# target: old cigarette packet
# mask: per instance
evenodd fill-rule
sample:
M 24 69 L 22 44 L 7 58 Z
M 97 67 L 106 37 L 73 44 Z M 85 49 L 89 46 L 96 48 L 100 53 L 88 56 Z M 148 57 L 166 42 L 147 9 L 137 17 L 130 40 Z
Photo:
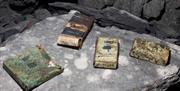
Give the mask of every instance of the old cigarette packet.
M 38 46 L 37 47 L 33 47 L 28 49 L 21 55 L 18 56 L 14 58 L 11 58 L 3 62 L 3 67 L 6 71 L 20 86 L 23 90 L 24 91 L 30 91 L 37 87 L 43 83 L 56 76 L 63 72 L 63 68 L 52 61 L 50 57 L 45 51 L 42 47 Z
M 134 41 L 132 48 L 130 52 L 130 56 L 135 58 L 151 62 L 156 64 L 163 65 L 167 65 L 169 58 L 170 54 L 170 50 L 167 46 L 157 43 L 143 39 L 139 38 L 136 38 Z
M 94 60 L 94 67 L 97 68 L 102 68 L 113 69 L 117 69 L 118 65 L 118 52 L 119 46 L 118 48 L 119 43 L 118 45 L 118 40 L 115 38 L 102 37 L 98 37 L 96 43 L 95 51 Z
M 61 45 L 66 46 L 72 47 L 79 48 L 81 47 L 83 42 L 85 39 L 85 38 L 91 29 L 92 26 L 94 21 L 94 18 L 92 17 L 87 16 L 82 14 L 78 12 L 77 11 L 65 26 L 64 30 L 63 31 L 59 37 L 58 36 L 57 44 Z

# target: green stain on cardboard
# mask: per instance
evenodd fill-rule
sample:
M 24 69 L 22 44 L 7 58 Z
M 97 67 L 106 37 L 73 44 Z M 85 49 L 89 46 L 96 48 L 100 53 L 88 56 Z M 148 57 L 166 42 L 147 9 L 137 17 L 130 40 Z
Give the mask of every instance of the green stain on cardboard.
M 51 59 L 49 55 L 48 55 L 44 49 L 39 46 L 37 46 L 32 48 L 31 48 L 27 50 L 21 55 L 14 58 L 12 58 L 7 60 L 3 63 L 3 67 L 9 74 L 20 86 L 23 90 L 28 91 L 33 89 L 36 87 L 37 87 L 48 80 L 58 75 L 63 72 L 63 68 L 60 66 L 51 61 Z

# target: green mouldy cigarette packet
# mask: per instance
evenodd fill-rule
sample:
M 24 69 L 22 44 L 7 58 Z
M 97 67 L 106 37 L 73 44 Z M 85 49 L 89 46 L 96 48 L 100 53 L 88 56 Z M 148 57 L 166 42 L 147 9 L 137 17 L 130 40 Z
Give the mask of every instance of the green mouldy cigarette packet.
M 63 72 L 63 68 L 60 66 L 56 64 L 52 61 L 51 60 L 50 56 L 46 53 L 44 49 L 39 46 L 36 46 L 24 52 L 23 55 L 18 56 L 14 58 L 9 59 L 3 63 L 3 67 L 7 72 L 20 86 L 24 91 L 28 91 L 33 89 L 36 87 L 37 87 L 43 83 L 56 76 Z

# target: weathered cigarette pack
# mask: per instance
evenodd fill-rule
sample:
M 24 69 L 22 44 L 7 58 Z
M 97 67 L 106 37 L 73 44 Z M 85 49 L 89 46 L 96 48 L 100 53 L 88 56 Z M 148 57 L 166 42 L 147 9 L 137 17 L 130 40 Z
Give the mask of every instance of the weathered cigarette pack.
M 91 29 L 92 26 L 94 21 L 94 18 L 84 15 L 78 12 L 77 11 L 74 15 L 67 24 L 66 24 L 64 29 L 60 36 L 58 37 L 57 44 L 65 46 L 77 48 L 81 47 L 82 44 L 85 38 Z
M 156 64 L 163 65 L 167 65 L 170 55 L 170 51 L 168 47 L 164 45 L 156 43 L 154 43 L 154 42 L 139 38 L 136 38 L 134 41 L 134 43 L 130 52 L 130 56 L 134 57 L 135 58 L 151 62 Z
M 52 78 L 55 76 L 56 76 L 63 72 L 63 68 L 60 68 L 62 67 L 58 65 L 53 62 L 50 57 L 45 51 L 42 47 L 39 46 L 31 48 L 26 51 L 21 55 L 14 58 L 9 59 L 3 62 L 3 67 L 7 72 L 20 86 L 23 90 L 23 91 L 27 91 L 31 90 Z
M 118 65 L 118 49 L 119 49 L 118 47 L 119 43 L 118 45 L 118 40 L 115 38 L 99 37 L 98 36 L 96 43 L 95 51 L 94 60 L 94 67 L 99 68 L 115 69 L 117 69 Z

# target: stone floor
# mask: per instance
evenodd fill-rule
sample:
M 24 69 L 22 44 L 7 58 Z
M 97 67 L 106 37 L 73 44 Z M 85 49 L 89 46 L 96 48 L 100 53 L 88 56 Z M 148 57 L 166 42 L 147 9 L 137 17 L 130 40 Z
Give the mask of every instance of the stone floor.
M 108 27 L 104 28 L 98 27 L 95 23 L 91 31 L 84 42 L 82 48 L 78 50 L 67 48 L 61 46 L 57 46 L 56 42 L 57 38 L 62 31 L 65 23 L 67 23 L 73 14 L 74 10 L 68 14 L 54 17 L 50 17 L 36 24 L 29 29 L 24 32 L 24 33 L 16 35 L 14 40 L 7 43 L 5 47 L 0 47 L 0 87 L 1 91 L 20 91 L 21 89 L 17 84 L 5 71 L 2 67 L 2 63 L 7 59 L 21 53 L 24 49 L 40 44 L 44 47 L 52 58 L 60 65 L 65 69 L 62 74 L 52 79 L 38 87 L 33 90 L 36 91 L 95 91 L 128 91 L 151 90 L 166 90 L 170 85 L 175 83 L 179 81 L 179 73 L 180 61 L 179 63 L 180 55 L 180 47 L 176 45 L 168 43 L 151 36 L 143 34 L 139 34 L 114 27 Z M 171 53 L 170 64 L 166 66 L 161 66 L 129 57 L 129 52 L 131 48 L 133 41 L 136 37 L 144 38 L 158 43 L 162 43 L 167 45 L 171 48 Z M 95 41 L 98 36 L 115 37 L 119 39 L 120 46 L 119 48 L 120 54 L 118 60 L 119 60 L 118 65 L 118 69 L 116 70 L 101 69 L 97 69 L 93 67 L 93 59 L 95 47 Z

